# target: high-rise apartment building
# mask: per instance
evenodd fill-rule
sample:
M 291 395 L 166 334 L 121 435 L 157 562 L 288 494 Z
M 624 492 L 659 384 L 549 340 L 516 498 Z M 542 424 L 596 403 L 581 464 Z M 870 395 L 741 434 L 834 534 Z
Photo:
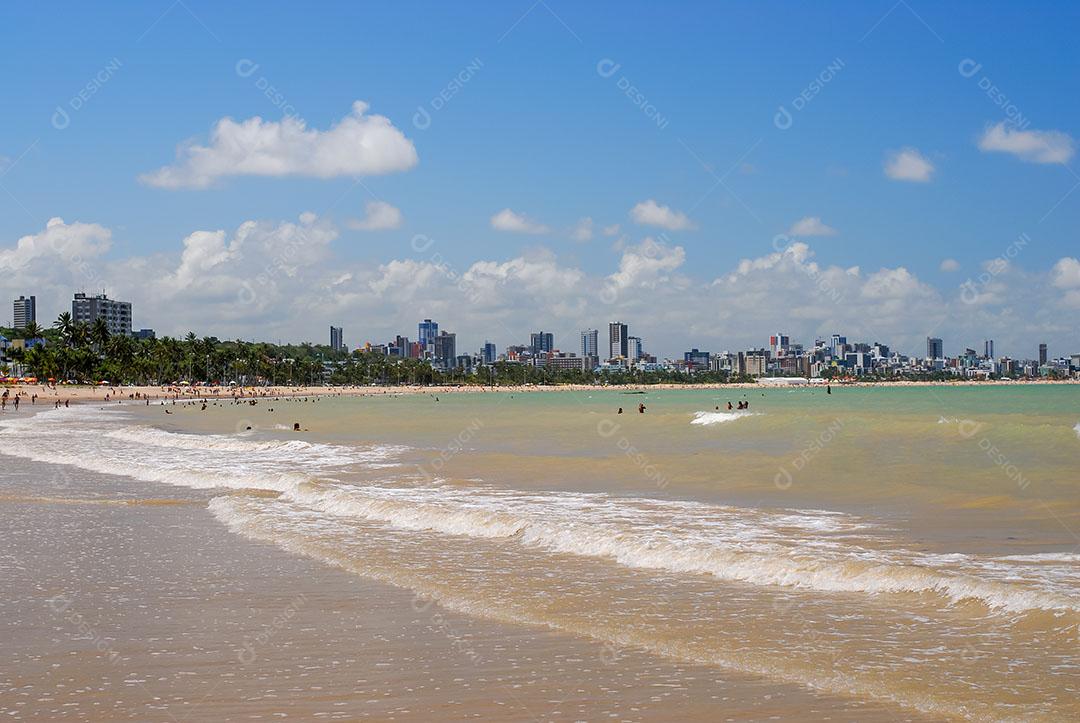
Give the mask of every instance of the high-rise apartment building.
M 598 359 L 599 355 L 598 344 L 598 330 L 594 329 L 589 329 L 581 331 L 581 357 L 588 359 Z
M 831 341 L 831 348 L 832 356 L 843 359 L 846 352 L 847 341 L 846 337 L 838 334 L 833 334 Z
M 131 316 L 132 303 L 108 299 L 105 294 L 91 296 L 81 293 L 75 293 L 72 303 L 72 321 L 76 323 L 92 324 L 98 319 L 104 319 L 110 334 L 130 336 L 132 331 Z
M 627 337 L 628 339 L 628 326 L 620 322 L 609 322 L 609 359 L 626 358 L 628 354 Z
M 1047 345 L 1044 343 L 1040 343 L 1038 350 L 1039 365 L 1042 366 L 1046 365 L 1048 357 L 1047 350 Z
M 481 355 L 484 365 L 493 365 L 497 360 L 497 354 L 496 345 L 489 341 L 485 341 L 481 351 Z
M 943 339 L 927 337 L 927 351 L 926 355 L 929 360 L 944 359 L 943 348 Z
M 542 353 L 553 351 L 554 347 L 553 340 L 553 333 L 539 332 L 530 334 L 530 346 L 534 355 L 538 355 Z
M 444 331 L 432 338 L 430 342 L 433 347 L 433 360 L 439 366 L 444 369 L 451 369 L 455 368 L 457 356 L 456 353 L 456 334 L 452 333 L 448 333 Z
M 13 325 L 15 329 L 23 329 L 31 322 L 36 322 L 36 297 L 33 295 L 27 297 L 21 296 L 14 300 L 14 306 Z
M 335 351 L 340 351 L 344 350 L 343 333 L 342 327 L 336 327 L 332 325 L 330 327 L 330 348 Z
M 990 340 L 984 340 L 984 358 L 989 359 L 994 359 L 994 342 L 991 338 Z
M 431 344 L 439 332 L 439 328 L 438 323 L 426 318 L 418 326 L 418 340 L 421 346 L 425 349 Z

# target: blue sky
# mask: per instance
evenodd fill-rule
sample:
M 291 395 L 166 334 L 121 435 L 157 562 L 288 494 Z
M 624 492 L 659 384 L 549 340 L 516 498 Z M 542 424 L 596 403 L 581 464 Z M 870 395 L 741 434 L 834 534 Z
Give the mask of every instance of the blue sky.
M 653 352 L 673 354 L 690 345 L 717 350 L 764 343 L 778 329 L 806 342 L 831 330 L 877 337 L 914 353 L 927 333 L 944 336 L 949 354 L 994 335 L 1017 357 L 1048 336 L 1052 354 L 1080 351 L 1075 286 L 1080 193 L 1074 153 L 1080 85 L 1075 41 L 1080 6 L 989 3 L 628 3 L 510 2 L 463 8 L 440 3 L 326 3 L 318 6 L 161 0 L 125 6 L 5 4 L 0 25 L 0 56 L 6 66 L 0 156 L 0 249 L 10 249 L 2 284 L 7 293 L 37 293 L 44 317 L 61 312 L 73 287 L 95 284 L 136 303 L 136 323 L 170 333 L 322 340 L 324 324 L 340 323 L 352 345 L 400 330 L 415 336 L 415 317 L 438 315 L 469 350 L 491 335 L 500 345 L 522 341 L 535 328 L 556 330 L 560 346 L 573 349 L 575 330 L 624 316 Z M 395 135 L 378 170 L 360 153 L 340 171 L 297 159 L 307 148 L 274 150 L 287 161 L 280 171 L 233 174 L 236 157 L 212 146 L 211 131 L 222 118 L 280 124 L 285 110 L 320 134 L 349 116 L 355 100 L 367 103 L 364 117 L 384 116 Z M 222 156 L 211 179 L 163 186 L 146 179 L 160 168 L 184 169 L 176 147 L 190 141 Z M 16 254 L 19 239 L 45 237 L 50 218 L 61 218 L 75 240 Z M 312 261 L 256 278 L 275 242 Z M 390 221 L 358 226 L 374 200 L 398 210 Z M 630 209 L 650 200 L 669 213 L 637 224 Z M 257 289 L 259 300 L 234 309 L 228 286 Z M 803 219 L 828 234 L 775 239 Z M 238 229 L 254 221 L 266 238 L 237 242 Z M 729 279 L 743 260 L 762 260 L 747 272 L 753 279 Z M 506 208 L 523 223 L 495 225 L 491 218 Z M 892 155 L 907 150 L 898 169 L 885 172 Z M 320 233 L 290 245 L 280 235 L 310 233 Z M 1010 262 L 980 282 L 999 255 Z M 153 294 L 144 287 L 155 277 L 170 279 Z M 790 114 L 790 128 L 774 122 L 781 106 Z M 828 282 L 828 269 L 856 271 Z M 437 97 L 462 78 L 441 108 Z M 97 87 L 81 104 L 77 94 L 89 84 Z M 537 274 L 558 276 L 546 289 Z

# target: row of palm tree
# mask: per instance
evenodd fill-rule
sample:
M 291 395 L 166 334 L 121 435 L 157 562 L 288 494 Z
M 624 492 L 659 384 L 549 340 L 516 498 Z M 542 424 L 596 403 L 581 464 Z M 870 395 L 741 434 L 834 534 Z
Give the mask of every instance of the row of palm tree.
M 137 339 L 124 334 L 111 334 L 104 318 L 88 324 L 74 320 L 66 311 L 47 330 L 32 322 L 19 332 L 29 343 L 13 352 L 14 359 L 38 379 L 96 383 L 161 385 L 179 383 L 262 385 L 356 384 L 420 385 L 454 383 L 504 386 L 522 384 L 596 383 L 594 372 L 581 370 L 552 370 L 502 361 L 467 372 L 461 370 L 440 372 L 424 360 L 399 358 L 360 350 L 349 353 L 310 343 L 282 345 L 239 340 L 222 341 L 214 337 L 199 337 L 191 331 L 181 339 L 166 336 L 158 339 Z M 613 385 L 687 382 L 691 380 L 684 372 L 628 370 L 603 374 L 602 381 Z M 735 381 L 739 379 L 721 371 L 696 374 L 691 381 Z
M 241 341 L 221 341 L 214 337 L 197 337 L 193 332 L 182 338 L 137 339 L 124 334 L 111 334 L 104 318 L 89 324 L 74 321 L 70 313 L 63 312 L 48 330 L 32 322 L 19 332 L 28 342 L 23 349 L 14 349 L 11 356 L 31 374 L 41 380 L 51 379 L 67 381 L 154 384 L 168 384 L 178 382 L 222 384 L 232 382 L 240 384 L 309 384 L 323 381 L 323 360 L 336 357 L 328 347 L 316 347 L 311 344 L 282 346 Z

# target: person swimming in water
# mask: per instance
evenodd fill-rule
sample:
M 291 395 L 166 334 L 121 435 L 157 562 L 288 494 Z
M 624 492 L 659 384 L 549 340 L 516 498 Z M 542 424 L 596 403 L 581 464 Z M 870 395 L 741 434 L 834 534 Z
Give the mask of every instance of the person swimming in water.
M 638 410 L 640 414 L 644 414 L 646 410 L 645 404 L 641 403 L 640 402 L 638 409 Z

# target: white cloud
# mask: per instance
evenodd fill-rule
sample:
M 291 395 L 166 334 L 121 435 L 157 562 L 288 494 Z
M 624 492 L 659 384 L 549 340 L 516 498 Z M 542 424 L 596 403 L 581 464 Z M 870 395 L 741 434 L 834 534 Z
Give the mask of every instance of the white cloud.
M 401 227 L 404 221 L 402 211 L 390 204 L 380 200 L 373 200 L 366 203 L 365 208 L 365 215 L 363 219 L 352 219 L 346 223 L 351 229 L 369 231 L 395 229 Z
M 682 212 L 665 205 L 660 205 L 652 198 L 635 205 L 630 212 L 630 216 L 635 223 L 660 227 L 669 230 L 686 230 L 696 228 L 695 224 Z
M 368 105 L 356 100 L 349 115 L 327 130 L 308 129 L 303 121 L 294 117 L 287 117 L 278 122 L 255 117 L 238 122 L 228 117 L 220 119 L 212 129 L 208 146 L 190 142 L 177 149 L 177 163 L 140 176 L 140 181 L 148 185 L 163 188 L 206 188 L 219 179 L 232 176 L 303 176 L 321 178 L 386 174 L 406 170 L 417 164 L 417 154 L 412 142 L 383 115 L 365 115 Z
M 594 223 L 592 217 L 585 217 L 580 220 L 571 231 L 570 235 L 573 240 L 581 242 L 589 241 L 593 238 L 594 230 Z
M 803 237 L 814 236 L 831 236 L 837 233 L 835 228 L 829 226 L 822 221 L 820 217 L 815 217 L 807 216 L 794 223 L 790 228 L 788 233 L 793 236 Z
M 611 237 L 617 235 L 620 231 L 620 225 L 618 223 L 603 227 L 601 232 L 604 236 Z
M 0 250 L 0 270 L 10 272 L 20 272 L 39 260 L 76 264 L 101 255 L 109 249 L 111 244 L 111 231 L 97 224 L 75 223 L 68 225 L 59 216 L 49 219 L 44 230 L 39 233 L 24 236 L 18 239 L 14 248 Z
M 1057 262 L 1052 269 L 1050 275 L 1053 286 L 1064 289 L 1069 289 L 1080 288 L 1080 260 L 1073 257 L 1064 257 Z
M 1002 152 L 1009 153 L 1026 162 L 1046 164 L 1053 163 L 1067 163 L 1072 157 L 1075 150 L 1074 140 L 1066 133 L 1054 130 L 1043 131 L 1037 130 L 1021 130 L 1009 127 L 1003 121 L 986 129 L 978 142 L 979 149 L 985 152 Z
M 491 217 L 490 222 L 492 228 L 502 231 L 530 234 L 545 234 L 550 231 L 549 227 L 522 214 L 517 213 L 506 207 Z
M 915 182 L 929 182 L 936 167 L 922 154 L 917 149 L 908 147 L 888 154 L 884 166 L 885 175 L 895 180 Z
M 662 283 L 669 280 L 669 274 L 682 266 L 685 260 L 685 250 L 680 245 L 674 247 L 647 237 L 638 245 L 625 248 L 617 271 L 608 277 L 611 286 L 619 290 L 634 287 L 655 288 L 658 283 Z
M 234 229 L 197 229 L 152 255 L 115 258 L 109 244 L 115 232 L 94 223 L 57 221 L 0 249 L 0 299 L 35 290 L 44 324 L 69 307 L 72 290 L 107 290 L 111 297 L 132 301 L 136 326 L 155 327 L 160 335 L 182 335 L 189 330 L 218 337 L 324 341 L 325 325 L 352 325 L 357 341 L 386 341 L 398 333 L 412 334 L 419 318 L 437 318 L 444 328 L 458 333 L 458 349 L 471 352 L 486 338 L 501 345 L 525 341 L 529 328 L 551 328 L 563 350 L 576 350 L 580 328 L 594 328 L 613 318 L 625 320 L 653 353 L 673 355 L 692 345 L 712 351 L 737 350 L 765 344 L 769 333 L 783 331 L 805 345 L 836 331 L 858 341 L 881 341 L 902 352 L 921 353 L 927 335 L 941 336 L 951 348 L 963 348 L 993 337 L 1004 354 L 1033 355 L 1039 341 L 1075 336 L 1075 311 L 1080 308 L 1080 260 L 1066 256 L 1050 268 L 1028 272 L 1016 265 L 985 266 L 990 282 L 977 277 L 978 297 L 965 299 L 962 286 L 950 284 L 944 293 L 922 281 L 911 267 L 882 268 L 867 274 L 852 263 L 820 264 L 805 241 L 726 266 L 716 278 L 703 276 L 701 260 L 682 247 L 651 238 L 625 245 L 600 268 L 588 271 L 543 248 L 531 247 L 527 253 L 486 255 L 456 267 L 446 258 L 437 262 L 406 250 L 375 263 L 352 261 L 335 252 L 336 227 L 310 212 L 294 221 L 249 220 Z
M 959 262 L 951 258 L 946 258 L 941 261 L 939 269 L 944 272 L 954 272 L 959 270 L 960 266 Z

